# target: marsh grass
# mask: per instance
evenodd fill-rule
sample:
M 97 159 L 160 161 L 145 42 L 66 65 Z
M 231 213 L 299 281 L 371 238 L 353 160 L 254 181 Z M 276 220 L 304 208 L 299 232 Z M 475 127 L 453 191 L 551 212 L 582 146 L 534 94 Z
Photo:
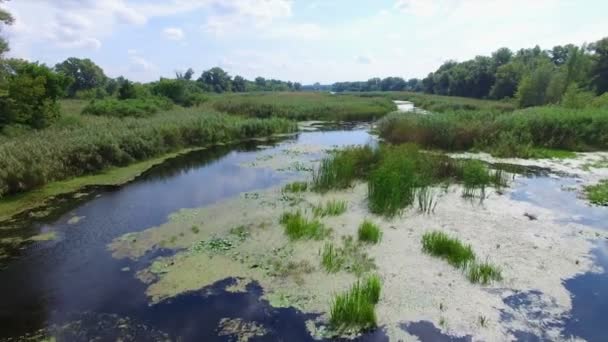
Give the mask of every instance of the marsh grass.
M 308 240 L 312 239 L 316 240 L 320 240 L 330 235 L 331 231 L 330 229 L 325 227 L 322 223 L 315 219 L 310 220 L 303 216 L 301 212 L 299 211 L 293 213 L 287 212 L 283 213 L 280 219 L 280 223 L 284 226 L 285 233 L 291 241 L 303 239 Z
M 471 245 L 465 245 L 457 239 L 453 238 L 442 232 L 434 231 L 423 234 L 422 241 L 423 251 L 431 255 L 445 260 L 453 266 L 455 267 L 464 269 L 467 265 L 475 260 L 475 255 L 472 249 Z
M 378 276 L 373 275 L 363 280 L 359 280 L 347 291 L 341 294 L 336 295 L 331 303 L 330 314 L 330 325 L 333 330 L 337 332 L 359 332 L 376 327 L 377 321 L 375 311 L 375 307 L 380 298 L 382 282 Z
M 282 192 L 287 193 L 299 193 L 306 192 L 308 188 L 308 184 L 307 182 L 297 181 L 298 182 L 293 182 L 285 185 L 282 189 Z
M 347 236 L 342 238 L 342 244 L 339 248 L 330 242 L 326 243 L 320 251 L 321 259 L 321 264 L 327 273 L 335 273 L 340 271 L 344 271 L 360 275 L 375 268 L 374 260 L 368 256 L 364 250 L 364 246 L 355 242 L 351 236 Z
M 358 229 L 358 238 L 360 242 L 376 244 L 379 243 L 382 237 L 382 232 L 378 226 L 372 222 L 366 219 L 361 224 Z
M 313 214 L 315 217 L 336 216 L 341 215 L 346 212 L 347 208 L 347 204 L 345 201 L 335 200 L 329 200 L 325 204 L 321 204 L 317 205 L 312 208 Z
M 321 192 L 326 192 L 333 189 L 344 189 L 350 187 L 352 183 L 355 179 L 365 177 L 373 163 L 378 157 L 377 152 L 367 145 L 363 147 L 350 147 L 333 153 L 322 160 L 319 167 L 313 171 L 313 176 L 312 187 L 314 191 Z
M 437 196 L 435 192 L 429 187 L 422 187 L 417 189 L 416 190 L 416 197 L 418 205 L 418 210 L 423 213 L 429 215 L 435 212 L 435 209 L 437 205 Z
M 479 283 L 483 285 L 487 285 L 492 281 L 498 281 L 502 280 L 502 273 L 500 268 L 486 261 L 487 262 L 480 263 L 474 262 L 469 265 L 466 271 L 468 279 L 473 283 Z
M 588 200 L 592 203 L 598 205 L 604 206 L 608 206 L 608 180 L 603 180 L 599 183 L 594 185 L 584 187 L 584 192 Z

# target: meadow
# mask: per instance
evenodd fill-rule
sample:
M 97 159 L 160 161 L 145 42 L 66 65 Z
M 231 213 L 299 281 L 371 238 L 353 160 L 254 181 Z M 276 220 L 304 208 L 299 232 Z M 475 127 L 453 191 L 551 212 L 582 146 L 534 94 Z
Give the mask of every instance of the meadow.
M 262 118 L 273 117 L 282 117 L 297 120 L 355 121 L 360 120 L 370 120 L 377 119 L 397 108 L 390 99 L 381 97 L 361 97 L 350 95 L 343 95 L 324 93 L 315 93 L 311 92 L 293 93 L 272 92 L 265 93 L 229 94 L 212 97 L 210 101 L 213 108 L 219 111 L 228 113 Z

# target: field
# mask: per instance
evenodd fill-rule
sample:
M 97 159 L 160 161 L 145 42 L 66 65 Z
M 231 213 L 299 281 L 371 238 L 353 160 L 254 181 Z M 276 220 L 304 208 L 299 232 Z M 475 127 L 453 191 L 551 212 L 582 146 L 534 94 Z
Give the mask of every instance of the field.
M 340 121 L 371 120 L 380 118 L 387 113 L 396 109 L 395 105 L 388 98 L 374 97 L 367 98 L 348 95 L 334 95 L 326 93 L 278 93 L 231 94 L 213 97 L 211 101 L 213 108 L 221 112 L 265 118 L 275 116 L 298 120 L 333 120 Z

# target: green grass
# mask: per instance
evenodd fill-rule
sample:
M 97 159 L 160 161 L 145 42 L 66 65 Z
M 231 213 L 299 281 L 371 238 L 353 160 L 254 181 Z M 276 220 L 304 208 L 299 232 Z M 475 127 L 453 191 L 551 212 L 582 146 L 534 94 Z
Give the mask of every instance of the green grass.
M 281 190 L 285 193 L 299 193 L 306 192 L 308 188 L 308 183 L 306 182 L 301 182 L 297 181 L 299 182 L 293 182 L 285 185 Z
M 296 129 L 295 123 L 282 119 L 245 119 L 228 115 L 194 109 L 176 109 L 147 118 L 112 118 L 86 115 L 80 116 L 39 131 L 32 131 L 3 141 L 0 145 L 0 198 L 39 188 L 49 183 L 99 172 L 117 166 L 124 166 L 190 147 L 202 146 L 222 142 L 226 142 L 292 131 Z
M 595 108 L 573 109 L 555 106 L 525 108 L 509 113 L 482 110 L 472 111 L 450 111 L 431 115 L 394 113 L 386 116 L 378 123 L 378 130 L 381 137 L 392 143 L 416 143 L 425 148 L 459 151 L 474 149 L 487 151 L 498 157 L 544 158 L 565 158 L 574 156 L 566 151 L 588 151 L 608 148 L 608 108 Z
M 382 237 L 382 232 L 378 226 L 372 222 L 366 219 L 361 224 L 358 229 L 358 238 L 360 242 L 370 243 L 375 244 L 379 243 Z
M 379 97 L 373 98 L 367 98 L 345 95 L 333 95 L 325 93 L 299 92 L 292 93 L 286 92 L 265 93 L 228 94 L 212 98 L 212 106 L 217 110 L 228 113 L 264 118 L 271 117 L 281 117 L 299 120 L 323 120 L 348 121 L 376 119 L 397 108 L 389 99 Z
M 488 262 L 477 262 L 475 254 L 472 249 L 471 245 L 466 245 L 457 239 L 439 231 L 432 231 L 424 234 L 422 238 L 422 246 L 424 252 L 431 255 L 445 260 L 450 264 L 455 267 L 463 270 L 471 283 L 478 283 L 486 285 L 493 281 L 498 281 L 502 280 L 502 272 L 500 268 Z
M 367 254 L 364 250 L 364 246 L 360 243 L 356 243 L 352 237 L 348 236 L 343 238 L 342 242 L 342 246 L 338 247 L 331 242 L 326 243 L 320 251 L 321 261 L 321 266 L 329 273 L 335 273 L 340 271 L 344 271 L 356 274 L 361 275 L 375 268 L 376 267 L 373 260 Z
M 374 163 L 378 156 L 377 152 L 373 150 L 368 146 L 362 147 L 349 147 L 334 153 L 322 160 L 318 169 L 314 170 L 313 175 L 312 188 L 318 192 L 325 192 L 334 189 L 344 189 L 350 187 L 352 183 L 355 179 L 364 177 L 369 171 L 370 168 Z
M 423 251 L 431 255 L 445 260 L 453 266 L 459 268 L 466 268 L 467 265 L 475 260 L 475 255 L 470 245 L 465 245 L 457 239 L 453 238 L 442 232 L 434 231 L 423 234 L 422 241 Z
M 345 201 L 333 200 L 329 200 L 325 204 L 321 204 L 314 206 L 312 210 L 315 217 L 335 216 L 339 216 L 346 212 L 347 208 L 347 204 Z
M 341 294 L 336 295 L 331 304 L 330 313 L 330 325 L 332 329 L 337 332 L 359 332 L 376 327 L 377 321 L 375 311 L 375 307 L 380 298 L 382 283 L 378 276 L 373 275 L 362 281 L 358 281 L 347 291 Z
M 284 227 L 285 233 L 291 241 L 298 240 L 308 240 L 312 239 L 316 240 L 320 240 L 328 236 L 331 231 L 320 222 L 316 220 L 310 220 L 303 216 L 301 212 L 298 211 L 294 213 L 286 212 L 281 215 L 280 222 Z
M 585 187 L 584 190 L 586 196 L 589 201 L 594 204 L 604 206 L 608 206 L 608 180 L 603 180 L 597 184 Z
M 168 111 L 173 107 L 173 103 L 166 98 L 152 97 L 147 98 L 129 99 L 123 100 L 113 99 L 93 100 L 82 110 L 82 114 L 103 116 L 124 117 L 130 116 L 133 117 L 147 117 L 152 115 L 161 111 Z
M 487 285 L 492 281 L 498 281 L 502 280 L 502 273 L 500 269 L 496 266 L 492 264 L 487 262 L 479 263 L 473 262 L 468 266 L 467 271 L 467 276 L 470 282 L 475 283 L 479 283 L 483 285 Z

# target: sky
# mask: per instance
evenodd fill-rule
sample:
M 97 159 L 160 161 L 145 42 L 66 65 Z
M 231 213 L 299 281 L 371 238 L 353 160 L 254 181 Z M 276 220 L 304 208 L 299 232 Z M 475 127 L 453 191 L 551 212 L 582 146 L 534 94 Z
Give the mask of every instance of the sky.
M 2 34 L 8 38 L 11 47 L 10 56 L 41 62 L 51 66 L 70 57 L 89 58 L 102 67 L 108 76 L 115 77 L 122 75 L 132 80 L 144 82 L 153 81 L 161 77 L 174 77 L 175 72 L 193 68 L 197 78 L 203 70 L 216 66 L 224 67 L 232 76 L 240 75 L 250 79 L 260 76 L 310 84 L 316 82 L 327 84 L 340 81 L 366 80 L 372 77 L 399 76 L 405 78 L 424 77 L 448 59 L 463 61 L 479 55 L 487 55 L 501 47 L 516 49 L 538 45 L 545 48 L 568 43 L 581 44 L 596 41 L 608 35 L 608 0 L 284 0 L 11 0 L 0 5 L 12 13 L 17 21 L 13 25 L 2 29 Z

